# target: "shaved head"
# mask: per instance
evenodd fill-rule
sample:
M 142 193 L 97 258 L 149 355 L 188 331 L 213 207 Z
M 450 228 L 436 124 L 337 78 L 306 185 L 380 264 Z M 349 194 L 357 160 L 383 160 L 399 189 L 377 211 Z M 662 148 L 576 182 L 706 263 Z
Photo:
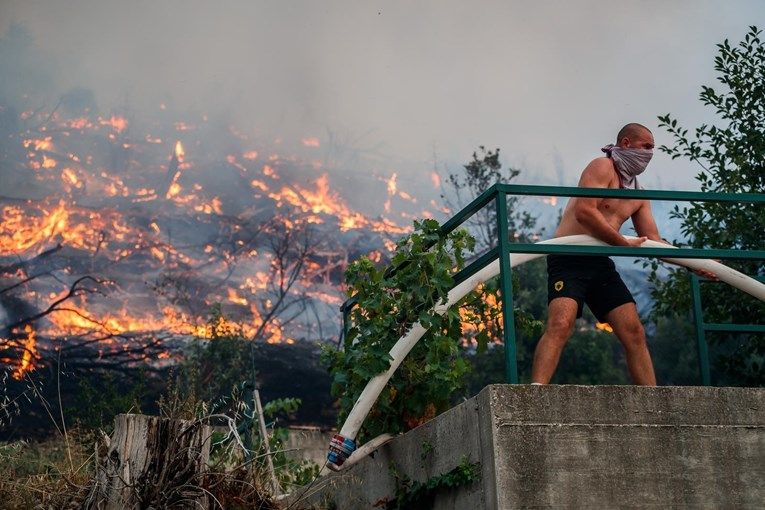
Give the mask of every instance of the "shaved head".
M 651 131 L 646 127 L 638 123 L 630 123 L 622 127 L 617 136 L 616 145 L 620 144 L 623 139 L 626 138 L 633 140 L 642 136 L 646 134 L 646 132 L 651 135 Z

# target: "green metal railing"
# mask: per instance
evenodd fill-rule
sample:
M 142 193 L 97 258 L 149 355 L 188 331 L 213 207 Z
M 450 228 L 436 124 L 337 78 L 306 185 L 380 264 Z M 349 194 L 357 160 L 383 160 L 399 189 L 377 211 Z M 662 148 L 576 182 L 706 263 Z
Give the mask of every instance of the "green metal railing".
M 703 311 L 700 287 L 700 282 L 720 283 L 716 281 L 704 279 L 692 273 L 690 275 L 690 283 L 693 307 L 694 324 L 696 333 L 700 376 L 701 374 L 702 385 L 707 386 L 711 386 L 711 373 L 708 343 L 706 339 L 706 332 L 754 333 L 765 333 L 765 325 L 759 324 L 708 323 L 704 322 L 703 317 Z M 765 281 L 763 278 L 756 278 L 760 281 Z
M 695 249 L 623 247 L 619 246 L 580 246 L 549 244 L 512 243 L 507 235 L 500 235 L 497 246 L 489 250 L 460 271 L 454 276 L 455 284 L 459 284 L 499 257 L 500 263 L 500 294 L 503 317 L 503 337 L 505 348 L 506 377 L 509 383 L 518 383 L 516 340 L 514 322 L 510 253 L 521 253 L 623 256 L 765 260 L 765 250 Z M 442 225 L 440 235 L 445 236 L 461 226 L 486 206 L 494 202 L 498 232 L 508 232 L 507 195 L 522 196 L 587 197 L 594 198 L 629 198 L 654 200 L 764 204 L 765 195 L 749 193 L 712 193 L 679 191 L 578 188 L 550 186 L 514 185 L 496 183 Z M 343 317 L 343 334 L 347 333 L 350 309 L 357 303 L 353 296 L 340 307 Z M 699 343 L 700 359 L 702 358 L 701 347 L 704 331 L 722 330 L 723 324 L 706 324 L 701 330 Z M 696 324 L 703 324 L 699 302 Z M 385 274 L 390 275 L 397 271 L 397 267 L 390 267 Z M 709 384 L 708 372 L 706 378 L 702 367 L 703 384 Z M 706 371 L 709 367 L 707 354 Z

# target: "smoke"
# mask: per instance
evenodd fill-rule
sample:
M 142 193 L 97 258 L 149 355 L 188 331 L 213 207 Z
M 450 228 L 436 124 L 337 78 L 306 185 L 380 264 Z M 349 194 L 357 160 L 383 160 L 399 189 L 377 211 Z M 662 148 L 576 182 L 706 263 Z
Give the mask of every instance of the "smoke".
M 696 98 L 701 83 L 713 83 L 712 59 L 717 41 L 742 34 L 756 13 L 765 14 L 763 2 L 644 2 L 627 5 L 595 0 L 568 5 L 503 2 L 468 3 L 460 2 L 274 2 L 242 0 L 217 3 L 181 0 L 123 2 L 86 0 L 64 2 L 12 0 L 0 5 L 0 33 L 19 44 L 18 27 L 23 25 L 40 51 L 12 74 L 2 72 L 2 91 L 19 93 L 31 85 L 51 97 L 79 87 L 92 91 L 94 100 L 104 110 L 129 108 L 137 114 L 156 111 L 161 103 L 176 111 L 193 111 L 229 121 L 269 139 L 298 140 L 312 135 L 325 141 L 333 133 L 348 133 L 339 152 L 356 154 L 340 172 L 368 174 L 399 174 L 417 177 L 411 184 L 427 182 L 433 146 L 441 160 L 459 165 L 478 145 L 497 146 L 543 170 L 543 179 L 559 181 L 549 150 L 557 146 L 568 170 L 563 183 L 573 186 L 578 172 L 625 121 L 638 121 L 655 128 L 655 115 L 671 111 L 692 125 L 709 119 Z M 660 156 L 655 161 L 673 170 L 667 184 L 689 184 L 696 170 Z M 10 64 L 3 54 L 3 71 Z
M 688 89 L 688 83 L 658 83 L 670 66 L 691 72 L 692 91 L 700 85 L 698 62 L 711 69 L 711 44 L 682 59 L 689 46 L 701 42 L 693 21 L 706 14 L 704 3 L 691 9 L 664 6 L 662 20 L 656 20 L 645 7 L 619 7 L 599 2 L 559 11 L 551 7 L 516 6 L 504 2 L 482 5 L 431 3 L 416 6 L 396 3 L 228 2 L 79 2 L 6 2 L 2 17 L 28 25 L 37 42 L 59 62 L 55 81 L 64 91 L 81 85 L 94 90 L 102 105 L 125 104 L 152 111 L 162 102 L 178 109 L 190 108 L 228 115 L 254 129 L 282 136 L 323 135 L 326 128 L 373 133 L 389 154 L 420 162 L 435 141 L 445 159 L 461 161 L 477 143 L 502 146 L 505 152 L 547 152 L 551 139 L 573 138 L 563 127 L 580 122 L 588 131 L 587 140 L 610 140 L 614 127 L 628 117 L 648 123 Z M 705 20 L 708 41 L 721 40 L 732 19 L 743 18 L 744 6 L 716 8 L 714 28 Z M 593 152 L 586 145 L 574 153 L 570 142 L 560 145 L 564 156 Z M 677 50 L 667 53 L 668 33 Z

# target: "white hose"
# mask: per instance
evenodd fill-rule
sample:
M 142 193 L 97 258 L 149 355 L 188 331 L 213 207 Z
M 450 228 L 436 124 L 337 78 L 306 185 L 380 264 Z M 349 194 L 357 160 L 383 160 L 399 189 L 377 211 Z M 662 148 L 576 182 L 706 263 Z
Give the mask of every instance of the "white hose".
M 371 379 L 357 400 L 347 418 L 339 434 L 347 438 L 355 439 L 365 419 L 387 383 L 405 358 L 427 330 L 418 321 L 390 350 L 391 363 L 389 369 Z M 765 284 L 711 259 L 664 258 L 665 261 L 697 270 L 701 269 L 715 273 L 720 280 L 765 302 Z M 501 269 L 498 258 L 449 291 L 446 300 L 435 307 L 434 311 L 441 315 L 451 306 L 459 301 L 477 286 L 498 275 Z M 535 244 L 582 245 L 589 246 L 610 246 L 604 242 L 587 235 L 573 235 L 539 242 Z M 512 253 L 510 257 L 510 266 L 515 267 L 531 260 L 544 256 L 543 254 Z M 670 245 L 647 239 L 640 247 L 661 248 L 676 248 Z M 363 450 L 371 452 L 375 449 L 368 450 L 364 444 Z M 361 457 L 354 454 L 354 461 Z M 376 442 L 381 438 L 376 438 L 369 442 Z M 340 468 L 329 465 L 333 469 Z

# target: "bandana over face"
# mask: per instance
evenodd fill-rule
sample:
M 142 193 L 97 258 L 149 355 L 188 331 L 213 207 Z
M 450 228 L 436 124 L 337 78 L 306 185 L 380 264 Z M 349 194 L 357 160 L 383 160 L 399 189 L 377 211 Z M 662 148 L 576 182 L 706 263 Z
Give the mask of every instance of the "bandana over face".
M 620 187 L 628 189 L 642 189 L 638 184 L 636 176 L 642 173 L 646 168 L 653 155 L 652 149 L 628 148 L 623 148 L 610 144 L 600 149 L 612 159 L 620 180 Z

